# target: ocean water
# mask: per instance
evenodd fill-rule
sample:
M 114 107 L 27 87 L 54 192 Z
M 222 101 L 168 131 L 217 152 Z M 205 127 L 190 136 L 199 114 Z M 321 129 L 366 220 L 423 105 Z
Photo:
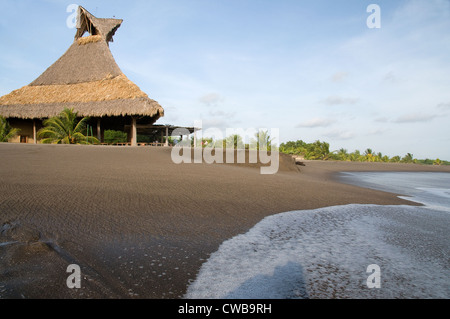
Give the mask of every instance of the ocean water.
M 425 205 L 428 208 L 450 212 L 450 173 L 432 172 L 417 172 L 413 173 L 407 172 L 361 172 L 355 173 L 343 172 L 340 177 L 343 182 L 358 185 L 360 186 L 404 195 L 399 197 Z
M 450 298 L 450 173 L 343 173 L 342 178 L 344 182 L 396 193 L 407 199 L 425 205 L 420 207 L 414 206 L 346 205 L 313 210 L 294 211 L 267 217 L 248 232 L 225 241 L 215 253 L 203 264 L 195 281 L 188 287 L 185 298 L 209 299 L 241 299 L 366 298 L 425 298 Z M 379 269 L 374 280 L 371 265 L 377 265 Z

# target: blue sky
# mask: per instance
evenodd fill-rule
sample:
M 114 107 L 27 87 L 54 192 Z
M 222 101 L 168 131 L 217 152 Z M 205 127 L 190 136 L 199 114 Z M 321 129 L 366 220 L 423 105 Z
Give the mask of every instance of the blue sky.
M 125 19 L 110 48 L 121 70 L 144 91 L 164 107 L 167 115 L 157 123 L 192 126 L 195 120 L 203 120 L 204 127 L 233 128 L 279 128 L 281 142 L 302 139 L 310 143 L 318 139 L 330 142 L 332 151 L 341 148 L 364 151 L 367 147 L 390 156 L 413 153 L 416 158 L 450 158 L 450 0 L 377 1 L 351 0 L 329 1 L 275 0 L 200 0 L 118 1 L 0 0 L 4 14 L 0 20 L 0 38 L 3 44 L 0 53 L 0 96 L 29 84 L 64 53 L 72 43 L 75 30 L 67 27 L 66 20 L 72 14 L 65 11 L 70 4 L 81 5 L 98 17 Z M 377 3 L 381 9 L 381 29 L 367 28 L 368 4 Z

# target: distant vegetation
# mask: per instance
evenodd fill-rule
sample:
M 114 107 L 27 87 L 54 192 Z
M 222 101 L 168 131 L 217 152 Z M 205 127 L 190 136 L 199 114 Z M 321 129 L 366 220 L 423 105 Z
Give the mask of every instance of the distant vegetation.
M 9 123 L 4 117 L 0 116 L 0 142 L 7 142 L 11 139 L 17 136 L 20 130 L 15 128 L 12 128 Z
M 317 141 L 313 143 L 307 143 L 301 140 L 295 141 L 297 142 L 291 141 L 280 145 L 280 152 L 287 154 L 300 156 L 307 160 L 332 160 L 343 161 L 366 162 L 412 163 L 430 165 L 450 165 L 450 162 L 438 159 L 427 159 L 423 160 L 415 159 L 413 154 L 408 153 L 402 157 L 397 155 L 392 157 L 385 155 L 380 152 L 376 152 L 370 148 L 366 149 L 363 153 L 358 150 L 350 153 L 344 148 L 334 151 L 330 151 L 330 144 L 325 142 Z
M 318 140 L 312 143 L 307 143 L 301 140 L 295 141 L 291 141 L 281 144 L 278 149 L 281 153 L 303 157 L 306 160 L 328 160 L 341 161 L 364 162 L 406 163 L 422 164 L 427 165 L 450 165 L 449 161 L 437 159 L 416 159 L 412 153 L 408 153 L 402 157 L 398 155 L 391 157 L 380 152 L 376 152 L 372 149 L 368 148 L 363 152 L 357 150 L 350 152 L 346 149 L 342 148 L 331 152 L 329 143 Z M 225 139 L 221 140 L 215 140 L 211 138 L 203 138 L 201 142 L 197 141 L 204 147 L 218 147 L 225 148 L 229 147 L 251 149 L 261 149 L 258 140 L 265 141 L 269 151 L 275 146 L 271 145 L 273 140 L 266 130 L 256 134 L 255 138 L 251 139 L 250 144 L 244 144 L 242 136 L 236 135 L 232 135 Z M 193 136 L 191 139 L 191 145 L 195 144 Z
M 272 151 L 273 143 L 273 139 L 270 135 L 268 130 L 264 131 L 261 130 L 254 134 L 254 137 L 251 139 L 249 144 L 245 144 L 243 137 L 237 134 L 231 135 L 224 139 L 215 140 L 212 138 L 203 138 L 200 142 L 200 140 L 197 141 L 198 145 L 202 145 L 203 148 L 219 148 L 228 149 L 232 148 L 237 149 L 263 150 Z M 192 135 L 191 140 L 191 146 L 194 146 L 194 138 Z
M 104 133 L 104 142 L 108 144 L 127 143 L 128 138 L 127 137 L 127 133 L 121 131 L 109 130 L 105 130 Z
M 307 143 L 301 140 L 281 144 L 278 149 L 281 153 L 303 157 L 306 160 L 327 160 L 361 162 L 409 163 L 428 165 L 450 165 L 449 161 L 437 159 L 416 159 L 412 153 L 408 153 L 402 157 L 398 155 L 390 157 L 372 149 L 368 148 L 363 152 L 356 150 L 350 153 L 347 149 L 342 148 L 334 151 L 330 151 L 330 144 L 319 140 L 312 143 Z M 42 142 L 47 143 L 88 144 L 98 144 L 99 142 L 87 132 L 86 136 L 81 133 L 86 130 L 87 117 L 76 123 L 76 114 L 71 110 L 66 109 L 57 117 L 44 121 L 45 127 L 39 131 L 39 136 L 45 138 Z M 233 147 L 237 149 L 251 149 L 258 150 L 262 149 L 271 151 L 274 146 L 272 144 L 273 138 L 269 135 L 268 131 L 260 131 L 251 139 L 250 144 L 244 144 L 243 138 L 239 135 L 232 135 L 222 140 L 215 140 L 211 138 L 204 138 L 198 142 L 204 147 L 216 147 L 225 148 Z M 106 144 L 127 143 L 127 133 L 119 131 L 109 130 L 104 131 L 104 140 Z M 0 142 L 5 142 L 17 135 L 18 130 L 11 128 L 5 118 L 0 117 Z M 138 142 L 151 142 L 153 137 L 148 136 L 138 135 Z M 170 145 L 177 144 L 180 140 L 169 136 L 169 141 Z M 191 145 L 195 144 L 193 136 L 191 139 Z M 259 145 L 260 140 L 266 145 Z

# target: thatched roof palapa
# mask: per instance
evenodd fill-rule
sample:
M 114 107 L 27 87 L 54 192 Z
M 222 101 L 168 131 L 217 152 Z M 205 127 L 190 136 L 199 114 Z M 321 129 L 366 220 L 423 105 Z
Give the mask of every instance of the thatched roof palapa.
M 124 75 L 116 63 L 109 48 L 109 42 L 113 42 L 113 36 L 122 23 L 120 19 L 98 19 L 81 6 L 78 8 L 77 30 L 73 44 L 60 58 L 32 83 L 0 98 L 0 115 L 9 118 L 29 119 L 48 118 L 58 115 L 65 107 L 72 108 L 81 116 L 99 117 L 118 116 L 147 116 L 157 118 L 164 116 L 164 110 L 157 102 L 151 99 Z M 87 31 L 90 36 L 82 37 Z

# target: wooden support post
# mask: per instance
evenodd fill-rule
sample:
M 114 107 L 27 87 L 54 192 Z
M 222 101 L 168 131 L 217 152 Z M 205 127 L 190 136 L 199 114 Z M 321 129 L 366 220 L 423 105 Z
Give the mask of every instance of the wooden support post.
M 137 146 L 137 122 L 136 117 L 132 117 L 131 134 L 131 146 Z
M 100 143 L 104 142 L 102 140 L 101 124 L 101 118 L 98 118 L 97 121 L 97 138 Z
M 166 133 L 165 146 L 166 147 L 170 146 L 169 145 L 169 129 L 167 125 L 165 128 Z
M 36 122 L 33 118 L 33 143 L 36 144 L 37 144 L 37 133 L 36 126 Z

